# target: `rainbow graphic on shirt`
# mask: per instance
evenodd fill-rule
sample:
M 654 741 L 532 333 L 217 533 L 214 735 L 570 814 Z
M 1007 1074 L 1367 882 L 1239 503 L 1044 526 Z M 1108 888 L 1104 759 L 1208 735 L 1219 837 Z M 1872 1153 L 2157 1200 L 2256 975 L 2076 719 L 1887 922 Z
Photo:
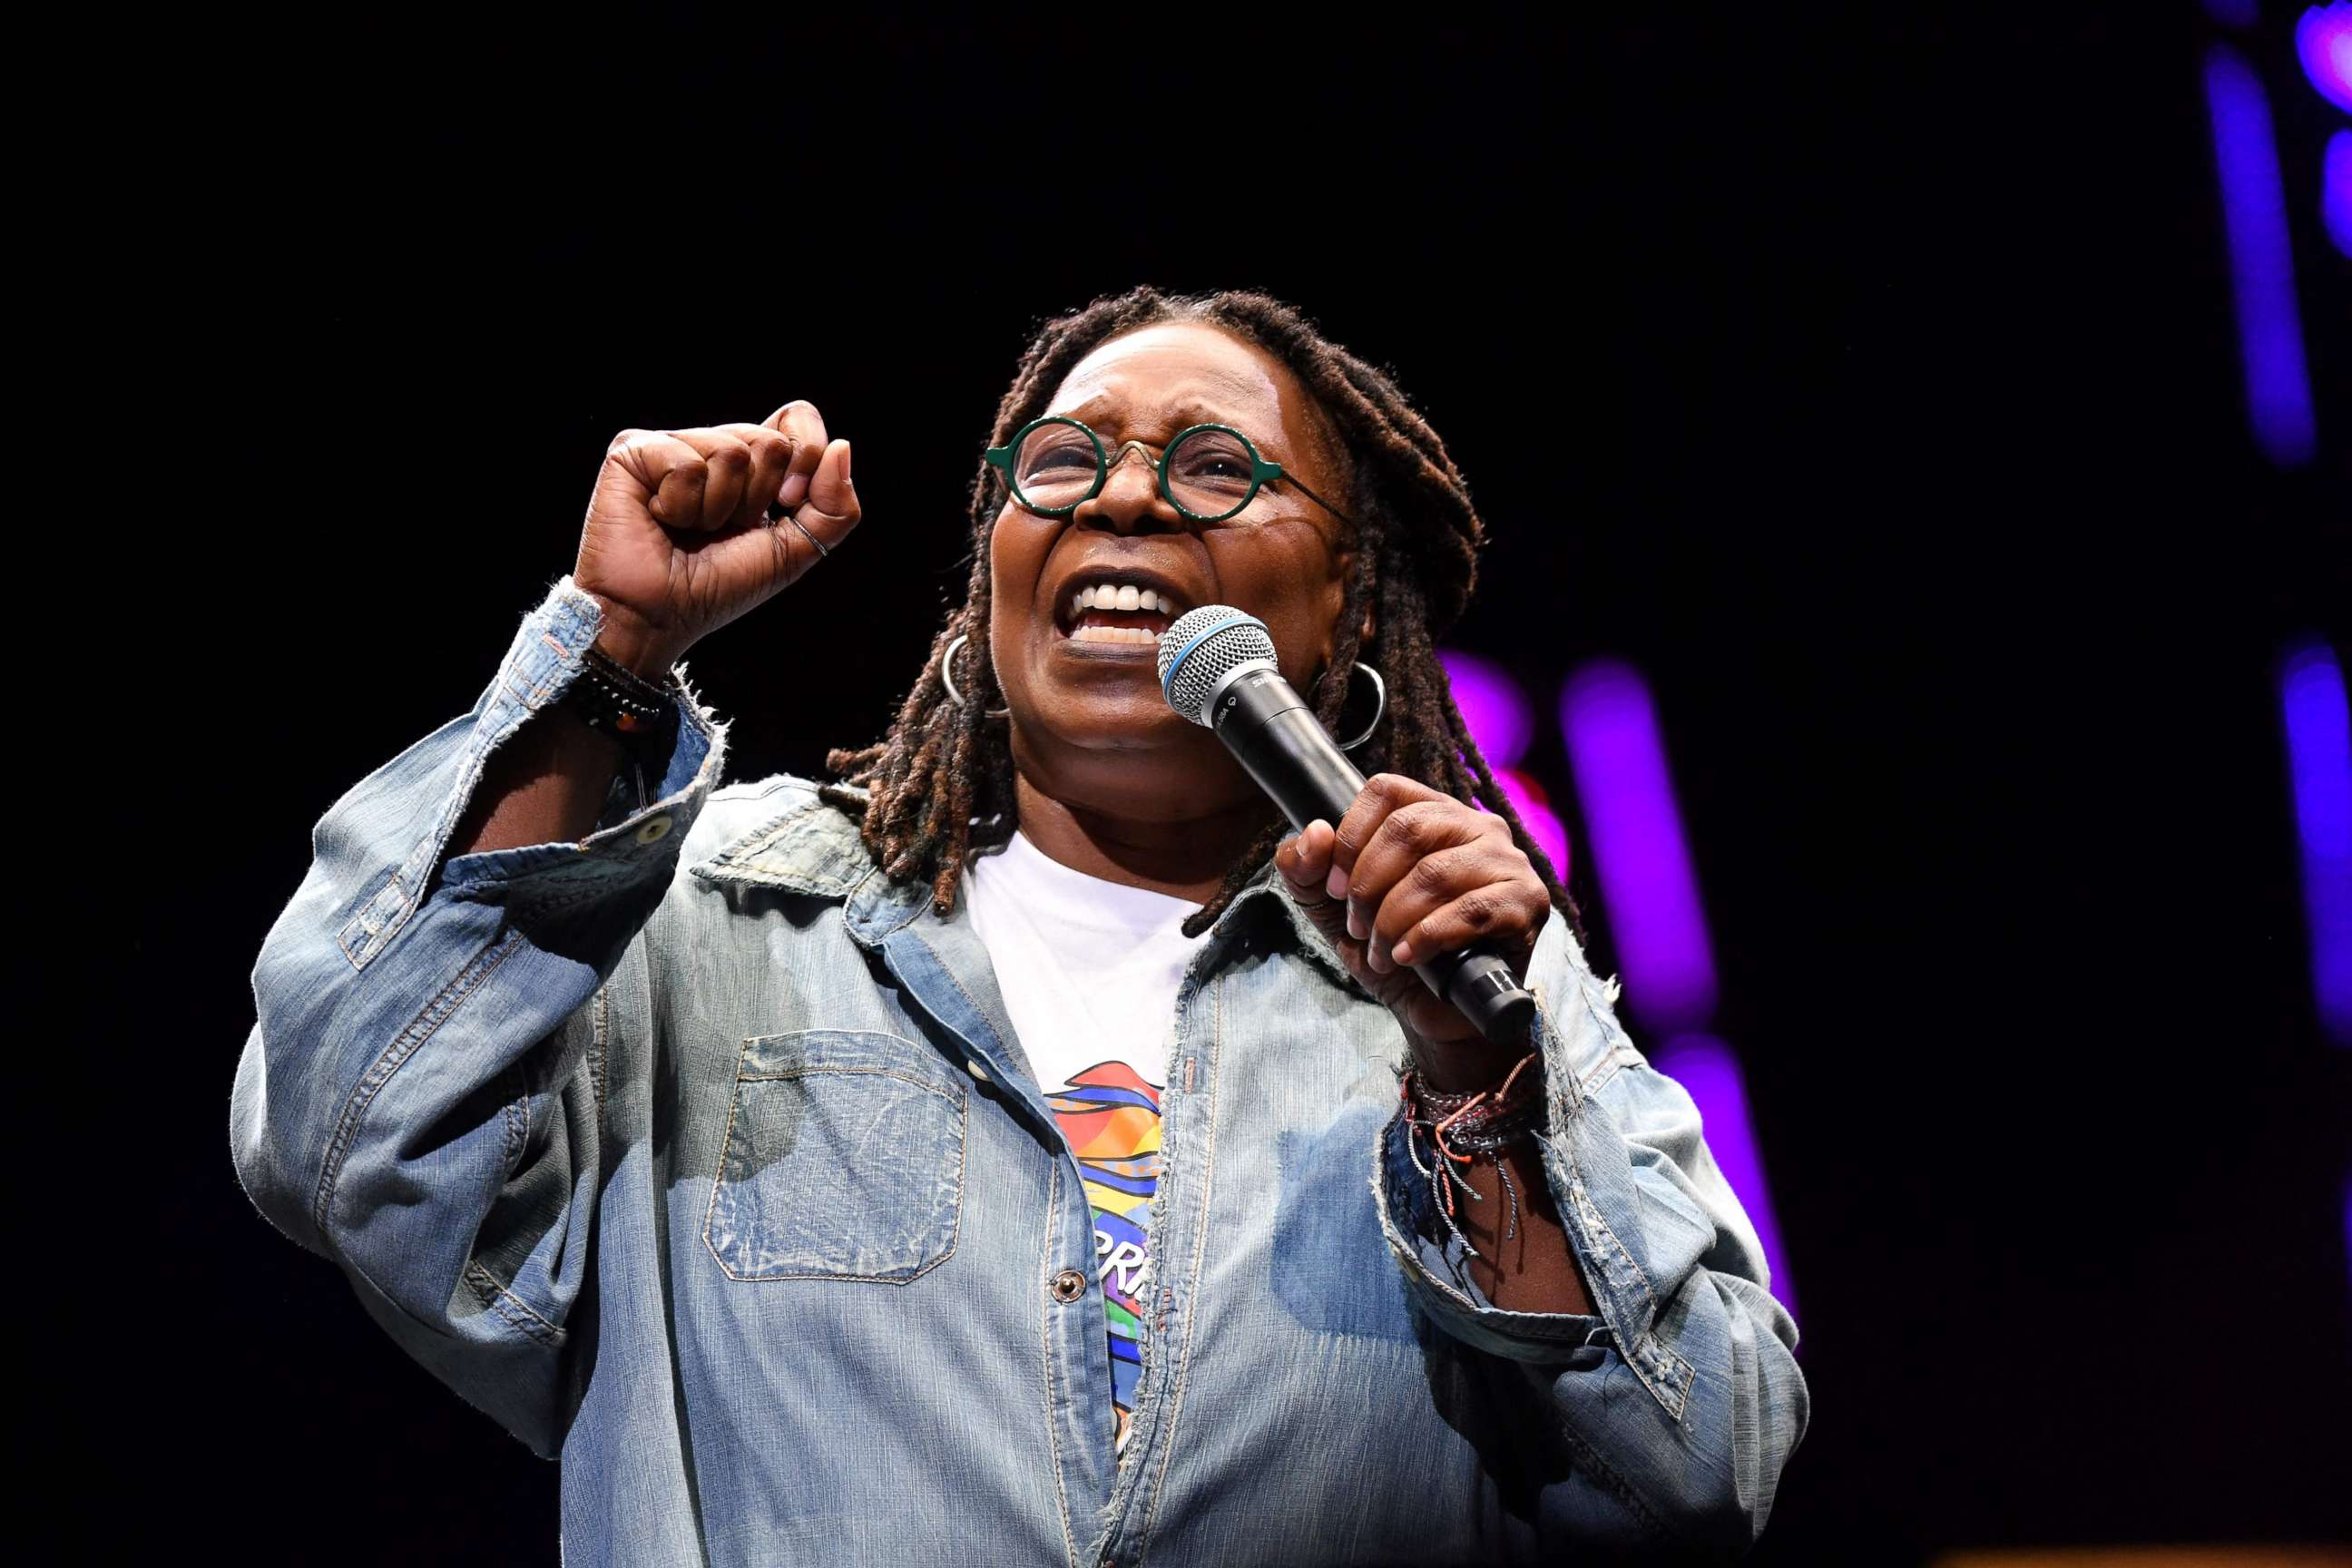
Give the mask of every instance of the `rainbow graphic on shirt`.
M 1123 1447 L 1128 1435 L 1140 1365 L 1139 1336 L 1150 1254 L 1148 1229 L 1160 1167 L 1160 1090 L 1123 1063 L 1107 1060 L 1073 1076 L 1061 1092 L 1047 1097 L 1056 1121 L 1078 1162 L 1094 1219 L 1098 1269 L 1104 1287 L 1116 1422 L 1116 1447 Z

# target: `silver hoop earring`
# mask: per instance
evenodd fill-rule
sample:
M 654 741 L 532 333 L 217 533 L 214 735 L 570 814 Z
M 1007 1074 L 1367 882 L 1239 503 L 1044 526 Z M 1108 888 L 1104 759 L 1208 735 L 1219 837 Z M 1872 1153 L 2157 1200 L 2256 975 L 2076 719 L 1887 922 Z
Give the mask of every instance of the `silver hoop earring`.
M 940 666 L 940 677 L 950 700 L 960 707 L 964 706 L 964 700 L 953 679 L 952 666 L 956 654 L 968 641 L 967 634 L 959 634 L 948 646 L 944 652 Z M 1010 709 L 984 710 L 983 717 L 990 718 L 1008 717 Z
M 1343 751 L 1353 750 L 1368 742 L 1384 716 L 1386 704 L 1385 683 L 1377 668 L 1367 662 L 1358 661 L 1351 666 L 1349 679 L 1351 683 L 1355 673 L 1360 671 L 1371 679 L 1376 697 L 1374 712 L 1362 730 L 1354 737 L 1339 742 Z

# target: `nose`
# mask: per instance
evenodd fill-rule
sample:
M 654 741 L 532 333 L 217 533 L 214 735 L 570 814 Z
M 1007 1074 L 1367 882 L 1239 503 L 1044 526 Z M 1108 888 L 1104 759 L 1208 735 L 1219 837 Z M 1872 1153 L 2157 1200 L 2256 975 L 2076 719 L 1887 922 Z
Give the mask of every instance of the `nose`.
M 1129 439 L 1109 457 L 1102 487 L 1097 493 L 1075 510 L 1073 521 L 1106 528 L 1121 534 L 1181 529 L 1183 516 L 1160 493 L 1157 460 L 1139 440 Z

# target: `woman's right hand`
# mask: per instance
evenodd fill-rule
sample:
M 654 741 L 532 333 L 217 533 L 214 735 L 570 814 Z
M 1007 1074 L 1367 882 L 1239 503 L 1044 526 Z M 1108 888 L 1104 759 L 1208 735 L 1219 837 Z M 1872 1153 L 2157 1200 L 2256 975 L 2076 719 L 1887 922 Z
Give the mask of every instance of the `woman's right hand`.
M 829 440 L 819 411 L 804 400 L 785 405 L 763 423 L 670 431 L 624 430 L 610 444 L 588 510 L 572 579 L 603 606 L 605 623 L 596 640 L 598 648 L 650 681 L 662 682 L 672 664 L 702 637 L 764 602 L 820 560 L 810 535 L 830 550 L 856 527 L 862 514 L 851 482 L 849 442 Z M 770 503 L 779 503 L 792 521 L 767 521 Z

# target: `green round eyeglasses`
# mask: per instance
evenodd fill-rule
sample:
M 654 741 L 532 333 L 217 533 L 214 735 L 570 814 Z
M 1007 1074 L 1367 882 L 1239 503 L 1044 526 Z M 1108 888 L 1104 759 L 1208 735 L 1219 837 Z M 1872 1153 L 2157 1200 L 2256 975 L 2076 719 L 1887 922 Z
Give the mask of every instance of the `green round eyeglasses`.
M 1170 440 L 1156 465 L 1159 492 L 1184 517 L 1198 522 L 1222 522 L 1243 511 L 1268 482 L 1286 481 L 1352 528 L 1354 523 L 1276 463 L 1265 459 L 1244 433 L 1225 424 L 1207 423 L 1186 427 Z M 1122 443 L 1116 459 L 1108 455 L 1100 437 L 1081 421 L 1066 416 L 1046 416 L 1026 424 L 1003 446 L 986 449 L 985 459 L 1003 475 L 1014 499 L 1024 509 L 1046 517 L 1066 516 L 1105 488 L 1112 461 L 1123 459 L 1130 447 L 1150 454 L 1139 439 Z

